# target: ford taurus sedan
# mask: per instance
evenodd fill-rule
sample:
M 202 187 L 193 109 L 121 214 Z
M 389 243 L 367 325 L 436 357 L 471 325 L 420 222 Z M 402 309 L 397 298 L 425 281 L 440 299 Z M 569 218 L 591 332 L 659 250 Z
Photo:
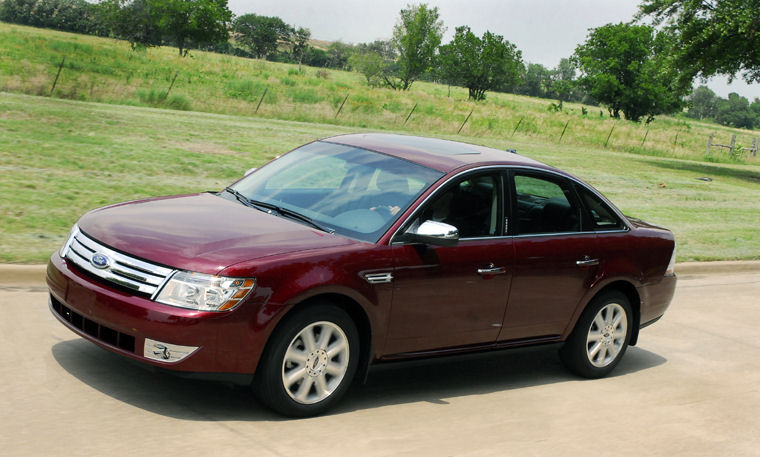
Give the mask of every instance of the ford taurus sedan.
M 51 257 L 47 272 L 51 312 L 70 330 L 104 348 L 143 363 L 189 376 L 209 376 L 252 384 L 262 403 L 287 416 L 307 416 L 321 413 L 335 404 L 355 379 L 363 378 L 371 364 L 396 360 L 559 343 L 561 360 L 572 372 L 592 379 L 608 374 L 638 338 L 639 330 L 661 318 L 673 297 L 675 245 L 671 231 L 625 216 L 596 190 L 570 174 L 512 152 L 444 140 L 387 134 L 352 134 L 312 142 L 279 157 L 222 191 L 131 201 L 93 210 L 79 219 L 62 248 Z

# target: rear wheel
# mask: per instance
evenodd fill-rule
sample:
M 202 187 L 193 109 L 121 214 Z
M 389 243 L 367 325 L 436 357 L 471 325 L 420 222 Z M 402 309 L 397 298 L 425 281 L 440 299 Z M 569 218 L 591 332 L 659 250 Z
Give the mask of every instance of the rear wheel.
M 281 414 L 296 417 L 312 416 L 324 412 L 336 403 L 349 387 L 355 373 L 359 352 L 357 329 L 350 317 L 341 309 L 330 305 L 322 304 L 308 307 L 287 318 L 276 331 L 268 345 L 256 376 L 256 390 L 260 401 Z
M 566 367 L 578 375 L 589 378 L 598 378 L 607 375 L 619 362 L 626 350 L 631 337 L 633 321 L 630 303 L 625 295 L 616 291 L 601 294 L 592 301 L 582 315 L 564 346 L 560 351 L 561 358 Z

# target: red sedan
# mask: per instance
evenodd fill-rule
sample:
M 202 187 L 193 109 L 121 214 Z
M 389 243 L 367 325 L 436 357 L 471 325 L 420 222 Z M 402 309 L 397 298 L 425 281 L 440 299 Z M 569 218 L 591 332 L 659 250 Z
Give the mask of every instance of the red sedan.
M 671 301 L 676 283 L 674 272 L 675 246 L 672 232 L 625 216 L 598 192 L 570 174 L 515 153 L 451 141 L 389 134 L 351 134 L 312 142 L 274 160 L 222 191 L 126 202 L 94 210 L 80 218 L 64 246 L 51 257 L 47 272 L 51 311 L 62 323 L 81 336 L 105 348 L 141 362 L 189 376 L 213 376 L 252 384 L 262 402 L 285 415 L 304 416 L 321 413 L 337 402 L 354 379 L 362 377 L 371 364 L 395 360 L 557 343 L 565 366 L 580 376 L 595 378 L 608 374 L 638 337 L 639 329 L 660 319 Z

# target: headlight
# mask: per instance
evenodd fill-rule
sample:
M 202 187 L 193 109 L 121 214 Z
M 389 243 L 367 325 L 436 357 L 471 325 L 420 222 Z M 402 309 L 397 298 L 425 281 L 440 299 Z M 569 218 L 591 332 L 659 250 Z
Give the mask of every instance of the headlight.
M 228 311 L 233 309 L 255 288 L 255 278 L 234 278 L 215 276 L 198 273 L 180 271 L 175 273 L 162 289 L 155 300 L 160 303 L 175 306 L 203 311 Z
M 60 248 L 59 253 L 60 257 L 65 258 L 68 252 L 76 234 L 78 233 L 78 226 L 75 224 L 70 231 L 69 235 L 64 245 Z

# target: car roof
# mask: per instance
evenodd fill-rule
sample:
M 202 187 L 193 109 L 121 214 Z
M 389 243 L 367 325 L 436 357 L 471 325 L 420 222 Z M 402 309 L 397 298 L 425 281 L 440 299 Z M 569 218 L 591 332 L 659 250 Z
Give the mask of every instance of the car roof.
M 406 135 L 382 133 L 358 133 L 335 136 L 326 138 L 321 141 L 361 148 L 389 155 L 413 162 L 446 173 L 469 165 L 488 164 L 499 164 L 536 167 L 557 170 L 540 162 L 518 154 L 514 152 L 466 143 L 441 139 Z

